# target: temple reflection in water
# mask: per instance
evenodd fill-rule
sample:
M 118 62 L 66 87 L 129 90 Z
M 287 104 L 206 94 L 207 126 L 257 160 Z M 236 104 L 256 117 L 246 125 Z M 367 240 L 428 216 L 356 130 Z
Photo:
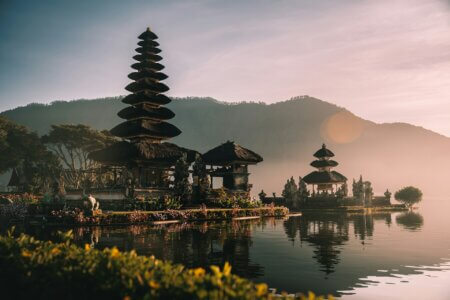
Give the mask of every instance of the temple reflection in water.
M 340 263 L 343 249 L 350 239 L 358 241 L 362 247 L 369 242 L 374 234 L 375 228 L 374 224 L 382 222 L 389 226 L 392 222 L 391 213 L 360 214 L 320 213 L 322 214 L 305 214 L 300 217 L 293 217 L 283 220 L 268 218 L 260 220 L 251 220 L 227 222 L 209 222 L 173 224 L 154 226 L 102 227 L 82 227 L 74 229 L 75 241 L 81 245 L 87 243 L 94 247 L 99 249 L 116 246 L 122 250 L 130 250 L 135 249 L 139 254 L 150 255 L 177 263 L 181 263 L 190 268 L 197 267 L 203 267 L 207 269 L 209 265 L 222 265 L 227 261 L 232 264 L 234 273 L 252 279 L 263 277 L 265 272 L 264 267 L 251 256 L 253 244 L 252 235 L 267 228 L 283 232 L 292 247 L 308 245 L 312 250 L 312 257 L 317 263 L 316 267 L 327 277 L 335 271 L 336 266 Z M 423 224 L 423 217 L 417 213 L 409 212 L 396 215 L 396 223 L 402 228 L 409 231 L 419 230 Z M 39 236 L 49 234 L 45 231 L 33 233 Z M 302 251 L 300 247 L 294 251 Z
M 374 220 L 384 220 L 386 224 L 390 225 L 392 221 L 390 213 L 381 214 L 340 214 L 334 213 L 326 214 L 322 213 L 320 214 L 305 214 L 299 218 L 291 218 L 285 221 L 283 225 L 288 239 L 294 244 L 297 240 L 301 243 L 305 242 L 314 248 L 314 259 L 318 262 L 321 271 L 327 275 L 333 272 L 340 260 L 339 256 L 342 250 L 343 245 L 349 241 L 350 227 L 353 227 L 353 234 L 358 237 L 363 244 L 366 238 L 373 236 L 374 230 Z

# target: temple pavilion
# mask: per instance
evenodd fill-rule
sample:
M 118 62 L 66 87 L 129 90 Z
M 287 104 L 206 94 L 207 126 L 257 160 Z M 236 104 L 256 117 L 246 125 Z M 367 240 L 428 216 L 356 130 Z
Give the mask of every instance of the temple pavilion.
M 242 196 L 249 197 L 249 193 L 252 187 L 248 179 L 249 175 L 248 168 L 249 165 L 254 165 L 264 160 L 262 157 L 254 152 L 239 145 L 231 141 L 228 141 L 208 151 L 201 156 L 205 164 L 209 167 L 208 172 L 210 176 L 211 188 L 213 187 L 214 177 L 222 178 L 223 187 L 227 192 L 235 195 L 242 194 Z
M 328 149 L 324 143 L 321 148 L 313 154 L 317 159 L 310 163 L 311 166 L 318 170 L 314 171 L 303 177 L 303 181 L 309 185 L 311 185 L 313 193 L 332 193 L 337 191 L 340 186 L 346 183 L 347 179 L 345 176 L 336 171 L 333 171 L 332 168 L 338 166 L 338 162 L 329 158 L 334 157 L 334 153 Z
M 170 98 L 162 94 L 170 89 L 161 81 L 169 77 L 160 71 L 165 67 L 160 62 L 163 58 L 158 54 L 162 51 L 158 48 L 157 35 L 148 28 L 139 37 L 138 48 L 136 48 L 137 55 L 133 57 L 137 62 L 131 66 L 135 71 L 127 76 L 134 81 L 124 88 L 131 93 L 122 99 L 122 103 L 130 105 L 118 112 L 118 116 L 125 120 L 110 130 L 111 134 L 121 139 L 110 147 L 90 153 L 90 157 L 116 173 L 122 170 L 122 177 L 128 177 L 127 182 L 132 181 L 133 189 L 141 189 L 166 192 L 171 184 L 170 176 L 176 161 L 183 156 L 190 162 L 195 160 L 196 152 L 165 141 L 178 135 L 182 132 L 175 126 L 167 122 L 175 116 L 174 112 L 163 106 L 171 102 Z M 127 174 L 123 175 L 124 169 Z

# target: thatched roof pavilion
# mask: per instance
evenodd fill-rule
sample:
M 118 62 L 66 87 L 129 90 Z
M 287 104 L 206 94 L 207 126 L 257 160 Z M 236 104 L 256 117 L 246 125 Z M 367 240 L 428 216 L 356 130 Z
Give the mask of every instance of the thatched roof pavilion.
M 331 150 L 327 149 L 324 143 L 321 148 L 313 154 L 318 159 L 313 161 L 310 165 L 318 169 L 317 171 L 314 171 L 303 177 L 303 181 L 313 186 L 313 191 L 316 184 L 319 191 L 324 191 L 333 190 L 333 185 L 337 186 L 339 184 L 343 184 L 348 180 L 345 176 L 336 171 L 330 170 L 334 167 L 338 166 L 338 162 L 329 159 L 335 155 Z
M 244 197 L 249 197 L 249 194 L 251 187 L 248 180 L 249 175 L 248 170 L 248 165 L 256 164 L 264 160 L 262 157 L 254 152 L 239 145 L 231 141 L 227 141 L 203 154 L 202 158 L 206 165 L 210 165 L 209 173 L 211 177 L 211 185 L 213 188 L 213 177 L 221 177 L 223 181 L 223 187 L 232 193 L 237 193 Z
M 338 172 L 334 171 L 314 171 L 302 178 L 306 183 L 311 184 L 318 184 L 337 183 L 342 183 L 346 181 L 347 179 L 346 177 Z
M 198 152 L 193 150 L 187 149 L 168 142 L 162 143 L 154 143 L 150 141 L 142 140 L 133 143 L 122 141 L 114 144 L 106 149 L 94 152 L 90 154 L 91 158 L 105 165 L 123 165 L 132 167 L 133 166 L 144 165 L 148 163 L 164 166 L 169 165 L 174 165 L 178 159 L 185 155 L 188 162 L 193 162 Z
M 203 154 L 203 160 L 206 164 L 215 165 L 228 165 L 234 163 L 256 164 L 264 160 L 262 157 L 254 152 L 239 145 L 231 141 L 227 141 Z

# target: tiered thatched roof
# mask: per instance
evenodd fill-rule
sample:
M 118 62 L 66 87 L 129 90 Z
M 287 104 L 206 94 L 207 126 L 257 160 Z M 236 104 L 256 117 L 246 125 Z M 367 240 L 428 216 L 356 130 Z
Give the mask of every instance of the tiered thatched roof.
M 112 129 L 111 133 L 116 136 L 131 140 L 141 139 L 145 138 L 157 142 L 180 135 L 181 131 L 177 127 L 164 121 L 175 117 L 174 113 L 168 109 L 159 106 L 170 103 L 170 99 L 161 93 L 169 91 L 169 87 L 159 81 L 166 79 L 168 76 L 160 72 L 165 67 L 158 62 L 162 60 L 162 56 L 156 55 L 162 51 L 156 47 L 160 45 L 155 41 L 158 37 L 149 28 L 139 36 L 140 41 L 136 50 L 139 53 L 132 58 L 139 62 L 132 65 L 136 72 L 131 73 L 128 77 L 135 81 L 126 86 L 126 90 L 133 93 L 123 98 L 123 102 L 132 106 L 125 108 L 118 113 L 118 116 L 126 120 Z
M 347 181 L 346 177 L 338 172 L 330 170 L 332 167 L 336 167 L 338 164 L 338 162 L 328 159 L 334 156 L 334 153 L 328 149 L 327 149 L 325 144 L 323 144 L 321 149 L 320 149 L 313 154 L 319 160 L 314 160 L 310 165 L 318 169 L 317 171 L 314 171 L 303 177 L 303 180 L 308 184 L 322 184 L 339 183 L 343 183 Z
M 239 145 L 231 141 L 226 142 L 210 150 L 203 155 L 203 160 L 206 164 L 215 165 L 227 165 L 233 163 L 255 164 L 264 161 L 262 157 L 254 152 Z
M 348 180 L 345 176 L 335 171 L 313 171 L 307 175 L 302 178 L 307 184 L 317 184 L 336 183 L 343 183 Z
M 174 165 L 176 161 L 184 155 L 187 155 L 187 162 L 193 162 L 199 153 L 195 151 L 180 147 L 171 143 L 154 143 L 150 141 L 143 140 L 131 143 L 126 141 L 118 142 L 107 148 L 90 153 L 88 157 L 106 165 L 127 165 L 131 166 L 139 164 L 145 164 L 148 162 L 154 164 L 159 164 L 165 166 Z
M 314 153 L 314 157 L 320 158 L 333 157 L 334 157 L 334 153 L 328 149 L 327 149 L 325 144 L 323 144 L 321 149 L 320 149 Z
M 333 160 L 314 160 L 310 165 L 316 168 L 333 167 L 334 167 L 338 166 L 338 162 L 337 162 Z

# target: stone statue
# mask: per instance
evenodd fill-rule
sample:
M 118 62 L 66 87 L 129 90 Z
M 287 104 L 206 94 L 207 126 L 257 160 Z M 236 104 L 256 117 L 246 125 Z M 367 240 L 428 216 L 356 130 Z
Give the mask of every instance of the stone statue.
M 84 207 L 85 207 L 85 211 L 87 215 L 92 215 L 94 211 L 99 209 L 99 202 L 90 194 L 89 194 L 86 199 L 83 203 Z

